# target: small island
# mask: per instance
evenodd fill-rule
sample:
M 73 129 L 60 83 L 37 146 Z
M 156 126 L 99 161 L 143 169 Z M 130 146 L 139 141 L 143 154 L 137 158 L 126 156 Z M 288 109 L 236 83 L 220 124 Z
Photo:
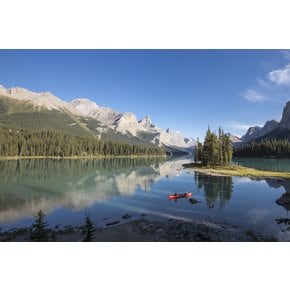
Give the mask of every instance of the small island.
M 202 166 L 199 164 L 193 163 L 189 163 L 191 164 L 184 164 L 184 168 L 190 168 L 194 169 L 195 172 L 218 176 L 237 176 L 242 177 L 265 178 L 289 178 L 290 180 L 290 173 L 288 172 L 278 172 L 259 170 L 247 167 L 237 165 L 219 166 L 214 167 Z
M 218 135 L 213 132 L 208 128 L 205 138 L 204 143 L 198 141 L 195 148 L 194 157 L 194 163 L 184 164 L 183 167 L 186 168 L 192 168 L 196 172 L 210 175 L 221 176 L 238 176 L 242 177 L 265 178 L 283 178 L 290 179 L 290 172 L 284 172 L 266 171 L 232 164 L 232 159 L 233 151 L 231 143 L 228 136 L 220 129 L 219 130 Z

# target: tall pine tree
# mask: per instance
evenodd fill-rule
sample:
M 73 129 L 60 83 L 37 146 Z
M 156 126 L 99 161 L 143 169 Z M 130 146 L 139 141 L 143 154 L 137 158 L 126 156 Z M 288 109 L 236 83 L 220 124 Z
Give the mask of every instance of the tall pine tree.
M 210 130 L 208 127 L 203 145 L 198 139 L 195 149 L 195 162 L 200 163 L 205 166 L 222 166 L 230 164 L 232 160 L 232 145 L 228 135 L 226 135 L 221 128 L 219 128 L 218 135 Z
M 32 226 L 30 230 L 30 240 L 32 241 L 41 242 L 45 242 L 49 241 L 48 233 L 48 229 L 47 228 L 48 224 L 44 221 L 45 216 L 42 211 L 39 211 L 35 222 Z

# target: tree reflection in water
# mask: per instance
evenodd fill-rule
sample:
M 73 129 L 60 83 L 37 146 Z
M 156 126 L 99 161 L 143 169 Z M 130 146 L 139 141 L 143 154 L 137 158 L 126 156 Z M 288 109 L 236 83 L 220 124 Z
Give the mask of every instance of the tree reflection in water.
M 197 188 L 203 190 L 205 195 L 204 197 L 207 204 L 209 208 L 214 208 L 218 202 L 219 205 L 222 209 L 230 199 L 233 191 L 233 182 L 231 176 L 213 176 L 197 173 L 195 172 L 194 178 Z

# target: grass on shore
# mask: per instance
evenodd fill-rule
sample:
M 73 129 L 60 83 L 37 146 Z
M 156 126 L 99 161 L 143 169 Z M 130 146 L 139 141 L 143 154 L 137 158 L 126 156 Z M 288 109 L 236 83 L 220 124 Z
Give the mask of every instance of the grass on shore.
M 219 166 L 215 167 L 210 167 L 202 166 L 199 164 L 190 163 L 192 164 L 184 164 L 185 169 L 186 168 L 190 168 L 194 169 L 194 171 L 201 173 L 212 175 L 223 176 L 221 175 L 230 176 L 250 177 L 265 178 L 286 178 L 290 179 L 290 172 L 279 172 L 269 171 L 259 170 L 251 168 L 235 165 L 224 166 L 220 167 Z

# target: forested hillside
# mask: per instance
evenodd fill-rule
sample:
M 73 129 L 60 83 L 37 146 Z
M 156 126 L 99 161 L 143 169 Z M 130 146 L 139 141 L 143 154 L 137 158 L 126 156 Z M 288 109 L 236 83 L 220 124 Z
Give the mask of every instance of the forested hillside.
M 41 109 L 33 106 L 30 102 L 15 100 L 5 97 L 0 97 L 0 156 L 74 156 L 117 155 L 156 155 L 165 154 L 164 150 L 137 138 L 125 136 L 103 125 L 95 119 L 76 116 L 66 111 L 52 110 Z
M 57 156 L 61 157 L 70 156 L 105 156 L 110 155 L 114 156 L 147 155 L 160 155 L 165 154 L 165 151 L 161 148 L 150 146 L 139 146 L 132 144 L 128 144 L 111 141 L 106 141 L 91 137 L 79 136 L 71 135 L 57 131 L 51 130 L 40 130 L 36 131 L 26 130 L 16 130 L 10 127 L 4 126 L 0 126 L 0 156 L 50 156 Z
M 290 158 L 290 141 L 286 139 L 281 140 L 273 139 L 266 139 L 264 140 L 258 141 L 254 141 L 250 143 L 246 143 L 242 145 L 235 148 L 234 151 L 234 156 L 239 157 L 267 157 L 286 158 Z

